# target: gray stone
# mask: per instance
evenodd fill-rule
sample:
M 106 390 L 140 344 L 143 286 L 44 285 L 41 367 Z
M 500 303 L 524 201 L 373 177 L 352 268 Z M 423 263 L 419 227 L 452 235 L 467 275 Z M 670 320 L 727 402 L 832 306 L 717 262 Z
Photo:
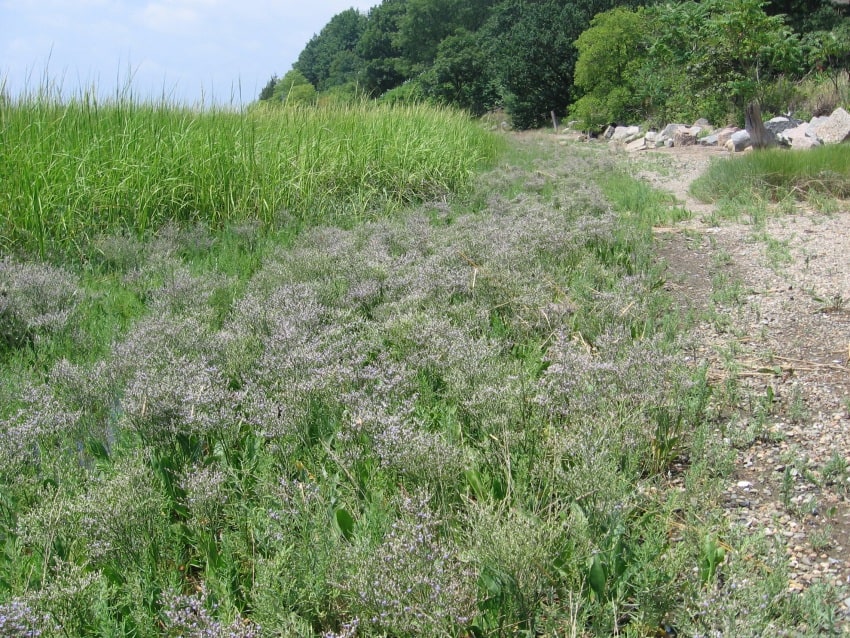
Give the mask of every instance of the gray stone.
M 612 136 L 613 136 L 615 131 L 615 127 L 611 126 L 608 126 L 604 132 L 603 134 L 603 138 L 606 139 L 610 140 Z
M 630 152 L 645 150 L 648 148 L 645 137 L 641 137 L 631 141 L 626 144 L 626 150 Z
M 640 134 L 640 128 L 637 126 L 617 126 L 610 138 L 613 141 L 617 141 L 626 142 L 628 138 L 634 139 L 634 136 Z
M 740 130 L 733 133 L 724 146 L 731 152 L 739 152 L 744 150 L 751 145 L 751 141 L 749 133 L 745 130 Z
M 705 129 L 713 129 L 713 128 L 707 119 L 703 118 L 699 118 L 693 125 L 695 127 L 699 127 Z
M 724 127 L 715 133 L 718 138 L 718 144 L 721 146 L 725 146 L 733 134 L 739 130 L 741 130 L 736 127 Z
M 779 133 L 779 138 L 792 148 L 797 149 L 808 149 L 822 144 L 811 130 L 809 123 L 802 123 L 796 127 L 787 129 Z
M 718 146 L 719 142 L 719 138 L 717 134 L 711 134 L 705 137 L 704 137 L 699 140 L 699 144 L 703 146 Z
M 843 108 L 838 108 L 826 120 L 815 127 L 815 131 L 818 138 L 825 144 L 840 143 L 850 139 L 850 115 Z
M 660 133 L 661 137 L 665 139 L 672 139 L 676 131 L 685 125 L 680 124 L 672 123 L 666 126 Z
M 776 137 L 783 132 L 789 129 L 795 128 L 804 123 L 800 120 L 784 117 L 776 117 L 764 123 L 765 128 Z
M 673 138 L 675 147 L 696 145 L 699 134 L 702 128 L 698 127 L 680 127 L 675 132 Z

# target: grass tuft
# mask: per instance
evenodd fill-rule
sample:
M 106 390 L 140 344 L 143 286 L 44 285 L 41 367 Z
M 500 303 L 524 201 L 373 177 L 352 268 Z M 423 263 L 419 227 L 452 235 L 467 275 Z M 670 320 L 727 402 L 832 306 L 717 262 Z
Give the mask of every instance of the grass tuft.
M 839 144 L 826 146 L 804 151 L 791 151 L 778 149 L 755 152 L 731 159 L 713 162 L 705 174 L 696 180 L 691 187 L 692 195 L 705 202 L 721 202 L 734 200 L 751 191 L 775 201 L 781 201 L 788 193 L 800 200 L 805 201 L 827 197 L 843 199 L 850 197 L 850 146 Z
M 123 99 L 101 102 L 87 93 L 65 102 L 42 90 L 22 98 L 0 102 L 0 178 L 5 186 L 0 194 L 0 246 L 6 251 L 23 248 L 44 254 L 78 248 L 105 234 L 126 232 L 142 237 L 170 223 L 191 224 L 201 222 L 215 228 L 255 221 L 274 227 L 334 220 L 348 223 L 385 207 L 394 208 L 463 188 L 477 168 L 495 156 L 496 139 L 458 112 L 423 106 L 377 106 L 366 103 L 310 108 L 269 109 L 256 107 L 238 111 L 216 108 L 200 111 L 165 102 L 155 103 Z

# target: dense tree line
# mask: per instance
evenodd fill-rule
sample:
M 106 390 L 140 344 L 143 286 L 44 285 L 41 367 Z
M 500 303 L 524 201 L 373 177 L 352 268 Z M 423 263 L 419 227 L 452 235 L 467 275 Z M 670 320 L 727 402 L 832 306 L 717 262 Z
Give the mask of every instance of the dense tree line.
M 273 76 L 260 94 L 260 100 L 294 102 L 362 96 L 390 101 L 426 100 L 458 106 L 476 115 L 504 107 L 518 128 L 542 125 L 553 111 L 559 116 L 572 115 L 590 128 L 614 121 L 706 116 L 718 121 L 730 118 L 743 101 L 757 96 L 771 107 L 792 101 L 793 84 L 813 69 L 825 73 L 838 89 L 850 57 L 850 20 L 843 5 L 827 0 L 686 0 L 658 3 L 653 0 L 384 0 L 364 15 L 353 8 L 335 15 L 306 45 L 292 69 L 282 78 Z

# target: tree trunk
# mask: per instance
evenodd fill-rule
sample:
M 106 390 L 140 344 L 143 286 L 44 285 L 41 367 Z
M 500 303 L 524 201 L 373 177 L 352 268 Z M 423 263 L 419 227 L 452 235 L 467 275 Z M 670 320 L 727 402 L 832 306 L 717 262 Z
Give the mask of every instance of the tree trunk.
M 762 149 L 771 147 L 776 145 L 776 140 L 771 132 L 766 129 L 763 123 L 759 105 L 757 101 L 753 101 L 745 107 L 745 127 L 750 136 L 751 144 L 754 149 Z

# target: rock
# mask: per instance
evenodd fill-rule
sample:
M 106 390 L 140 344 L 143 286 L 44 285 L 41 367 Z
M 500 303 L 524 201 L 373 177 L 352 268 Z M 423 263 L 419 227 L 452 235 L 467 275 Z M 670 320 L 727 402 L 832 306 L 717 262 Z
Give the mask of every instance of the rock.
M 673 142 L 676 131 L 682 128 L 688 128 L 681 124 L 672 123 L 667 125 L 658 135 L 658 145 L 661 145 L 670 147 L 674 146 Z
M 783 116 L 779 116 L 771 119 L 763 124 L 767 137 L 771 140 L 770 144 L 776 143 L 781 146 L 789 147 L 792 145 L 789 137 L 783 134 L 787 131 L 794 129 L 804 124 L 801 120 L 799 120 Z M 801 139 L 798 143 L 798 148 L 808 148 L 812 145 L 804 145 Z M 808 128 L 808 123 L 804 125 Z
M 630 152 L 634 152 L 642 150 L 646 150 L 648 148 L 645 137 L 641 137 L 631 141 L 626 144 L 626 150 Z
M 602 138 L 610 140 L 614 134 L 616 128 L 612 126 L 608 126 L 604 132 Z
M 810 120 L 809 125 L 813 132 L 819 126 L 829 120 L 829 116 L 815 116 Z
M 640 128 L 637 126 L 617 126 L 609 139 L 615 141 L 627 142 L 629 137 L 630 138 L 634 139 L 635 136 L 640 134 Z
M 802 123 L 796 127 L 787 129 L 778 134 L 779 139 L 794 149 L 807 149 L 821 145 L 821 143 L 811 129 L 809 123 Z
M 719 142 L 719 138 L 717 134 L 711 134 L 698 140 L 698 143 L 703 146 L 718 146 Z
M 736 127 L 724 127 L 716 132 L 715 135 L 717 135 L 718 141 L 718 145 L 725 146 L 734 133 L 741 129 L 739 129 Z
M 787 130 L 795 128 L 803 124 L 801 120 L 794 119 L 786 117 L 776 117 L 764 123 L 765 128 L 774 135 L 778 139 L 780 134 Z
M 732 152 L 740 152 L 751 146 L 750 134 L 744 130 L 740 130 L 733 133 L 725 145 L 726 149 Z
M 840 143 L 850 139 L 850 115 L 843 108 L 838 108 L 823 122 L 815 125 L 815 132 L 818 138 L 825 144 Z
M 712 125 L 711 125 L 707 119 L 703 118 L 699 118 L 692 126 L 697 127 L 704 129 L 713 129 Z
M 666 126 L 660 133 L 661 137 L 665 139 L 672 139 L 677 129 L 684 127 L 685 126 L 681 124 L 671 123 Z
M 685 146 L 691 146 L 696 144 L 701 128 L 699 127 L 680 127 L 675 132 L 673 136 L 674 146 L 678 147 Z

